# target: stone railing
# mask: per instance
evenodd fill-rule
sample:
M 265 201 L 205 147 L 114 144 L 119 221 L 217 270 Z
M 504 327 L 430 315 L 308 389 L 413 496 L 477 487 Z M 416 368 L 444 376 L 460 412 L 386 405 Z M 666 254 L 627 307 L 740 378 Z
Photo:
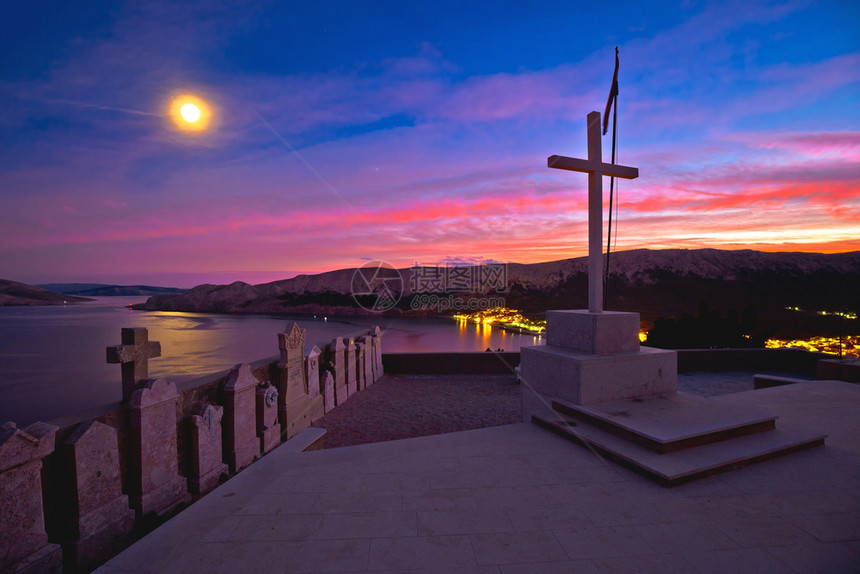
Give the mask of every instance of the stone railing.
M 107 362 L 122 363 L 123 402 L 50 423 L 38 422 L 19 430 L 11 421 L 0 428 L 0 572 L 87 572 L 188 503 L 201 496 L 304 429 L 356 393 L 370 386 L 383 375 L 380 328 L 353 337 L 337 338 L 322 347 L 305 344 L 305 332 L 294 323 L 278 336 L 280 355 L 178 385 L 167 379 L 147 379 L 147 359 L 161 355 L 160 343 L 148 341 L 147 329 L 123 329 L 121 345 L 107 348 Z M 320 448 L 324 430 L 300 440 L 302 450 Z

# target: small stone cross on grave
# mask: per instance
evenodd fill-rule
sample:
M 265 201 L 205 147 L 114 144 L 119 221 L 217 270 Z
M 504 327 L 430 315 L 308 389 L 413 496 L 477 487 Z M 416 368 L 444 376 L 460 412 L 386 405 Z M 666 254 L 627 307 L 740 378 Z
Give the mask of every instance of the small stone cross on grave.
M 555 155 L 548 157 L 548 167 L 588 173 L 589 237 L 589 313 L 603 313 L 602 241 L 602 179 L 603 175 L 631 179 L 639 177 L 638 168 L 603 163 L 601 141 L 600 112 L 594 111 L 587 115 L 588 160 Z
M 148 330 L 144 328 L 122 328 L 121 335 L 122 345 L 106 347 L 107 363 L 120 363 L 122 370 L 122 402 L 127 403 L 139 382 L 148 378 L 148 359 L 161 356 L 161 349 L 160 342 L 148 342 Z

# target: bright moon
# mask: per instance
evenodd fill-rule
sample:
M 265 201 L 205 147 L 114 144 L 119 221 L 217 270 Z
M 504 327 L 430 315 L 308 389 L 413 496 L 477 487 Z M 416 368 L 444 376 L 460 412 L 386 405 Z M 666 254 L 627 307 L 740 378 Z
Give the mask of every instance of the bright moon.
M 187 103 L 182 106 L 180 110 L 181 115 L 186 121 L 191 122 L 195 122 L 199 120 L 201 114 L 199 108 L 193 104 Z
M 200 97 L 190 93 L 176 94 L 170 99 L 167 112 L 168 118 L 172 121 L 173 127 L 180 131 L 189 133 L 206 131 L 211 127 L 213 111 L 212 106 Z

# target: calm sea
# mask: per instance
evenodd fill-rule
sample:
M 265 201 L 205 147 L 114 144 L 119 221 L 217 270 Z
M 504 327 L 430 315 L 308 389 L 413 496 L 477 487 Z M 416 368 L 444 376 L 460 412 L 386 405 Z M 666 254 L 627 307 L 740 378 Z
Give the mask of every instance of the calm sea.
M 516 351 L 522 346 L 541 344 L 538 337 L 510 333 L 480 325 L 460 325 L 447 319 L 391 319 L 383 317 L 339 318 L 332 317 L 237 315 L 133 311 L 125 306 L 145 299 L 140 297 L 102 297 L 92 302 L 62 306 L 26 307 L 0 307 L 0 423 L 11 420 L 22 427 L 36 420 L 47 420 L 121 399 L 120 365 L 106 363 L 105 347 L 120 344 L 120 330 L 124 327 L 147 327 L 150 340 L 161 342 L 162 356 L 150 361 L 149 376 L 170 378 L 178 382 L 277 354 L 277 335 L 293 320 L 307 330 L 306 342 L 322 346 L 337 336 L 352 336 L 378 325 L 383 329 L 383 352 L 483 351 L 488 348 Z

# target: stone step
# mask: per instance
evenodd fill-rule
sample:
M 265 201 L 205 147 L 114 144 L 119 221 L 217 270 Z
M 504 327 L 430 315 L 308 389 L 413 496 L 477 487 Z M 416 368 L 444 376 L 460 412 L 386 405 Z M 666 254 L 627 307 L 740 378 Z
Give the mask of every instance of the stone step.
M 577 405 L 557 399 L 553 401 L 553 409 L 573 419 L 587 423 L 604 431 L 658 453 L 668 453 L 765 431 L 772 431 L 775 427 L 776 416 L 758 408 L 723 404 L 704 397 L 679 392 L 649 399 L 626 400 L 587 405 Z
M 664 454 L 660 454 L 588 424 L 574 421 L 556 413 L 552 415 L 532 415 L 533 422 L 580 445 L 593 450 L 606 458 L 633 470 L 667 487 L 675 486 L 714 474 L 736 469 L 792 452 L 824 444 L 825 435 L 812 434 L 807 431 L 783 428 L 753 434 Z

